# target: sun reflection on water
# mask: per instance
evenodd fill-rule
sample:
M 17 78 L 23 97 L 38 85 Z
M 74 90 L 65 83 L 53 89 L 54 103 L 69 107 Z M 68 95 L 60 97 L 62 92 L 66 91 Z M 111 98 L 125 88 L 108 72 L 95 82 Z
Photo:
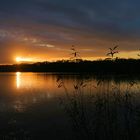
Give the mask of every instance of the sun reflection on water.
M 20 75 L 21 77 L 21 73 L 20 72 L 16 72 L 16 86 L 18 90 L 20 87 L 21 79 Z
M 36 77 L 39 77 L 37 75 L 32 73 L 28 73 L 16 72 L 16 88 L 19 89 L 23 89 L 21 90 L 25 89 L 23 90 L 28 89 L 34 89 L 34 88 L 38 89 L 42 87 L 43 85 L 42 84 L 46 82 L 41 79 L 40 80 Z
M 52 75 L 39 74 L 33 73 L 32 73 L 16 72 L 15 79 L 16 85 L 16 89 L 20 89 L 17 91 L 22 91 L 23 93 L 26 89 L 26 93 L 30 92 L 31 89 L 31 91 L 35 91 L 35 90 L 39 92 L 44 91 L 42 92 L 47 92 L 50 88 L 51 92 L 52 90 L 56 91 L 55 87 L 56 88 L 57 88 L 56 85 L 55 80 L 56 82 L 55 77 L 54 79 Z

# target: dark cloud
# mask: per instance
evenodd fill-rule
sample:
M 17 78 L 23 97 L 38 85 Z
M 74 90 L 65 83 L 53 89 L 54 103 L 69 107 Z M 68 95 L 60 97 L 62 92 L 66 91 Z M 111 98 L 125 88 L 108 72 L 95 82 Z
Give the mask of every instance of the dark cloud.
M 20 0 L 22 1 L 16 0 L 1 0 L 0 3 L 0 9 L 1 19 L 5 19 L 9 18 L 17 21 L 20 20 L 28 23 L 28 21 L 43 24 L 48 24 L 61 26 L 68 27 L 74 27 L 76 28 L 80 26 L 81 28 L 86 29 L 91 31 L 112 33 L 115 34 L 121 34 L 135 33 L 139 33 L 140 29 L 139 25 L 140 21 L 139 17 L 140 15 L 140 11 L 139 6 L 140 2 L 137 0 L 119 0 L 115 1 L 109 0 L 106 1 L 102 0 L 73 0 L 69 1 L 63 0 Z

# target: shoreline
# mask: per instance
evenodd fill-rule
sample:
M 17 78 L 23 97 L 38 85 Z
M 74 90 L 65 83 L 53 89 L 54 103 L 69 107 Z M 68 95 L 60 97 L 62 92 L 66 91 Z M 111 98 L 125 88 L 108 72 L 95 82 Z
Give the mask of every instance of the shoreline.
M 18 64 L 4 65 L 0 65 L 0 72 L 49 72 L 54 73 L 52 72 L 59 73 L 80 73 L 97 74 L 101 74 L 101 75 L 105 74 L 109 75 L 114 74 L 112 75 L 129 74 L 131 75 L 140 74 L 140 59 L 117 59 L 115 60 L 107 60 L 89 61 L 70 62 L 65 61 L 51 62 L 41 62 L 30 64 Z

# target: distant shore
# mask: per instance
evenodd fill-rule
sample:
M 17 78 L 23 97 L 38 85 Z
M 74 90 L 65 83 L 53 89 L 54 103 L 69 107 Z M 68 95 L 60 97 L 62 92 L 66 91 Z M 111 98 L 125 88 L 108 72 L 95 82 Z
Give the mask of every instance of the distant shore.
M 0 72 L 39 72 L 71 72 L 84 73 L 88 73 L 107 74 L 140 74 L 140 59 L 117 59 L 113 60 L 105 60 L 87 61 L 78 60 L 74 61 L 66 61 L 48 62 L 39 62 L 32 64 L 22 64 L 4 65 L 0 65 Z

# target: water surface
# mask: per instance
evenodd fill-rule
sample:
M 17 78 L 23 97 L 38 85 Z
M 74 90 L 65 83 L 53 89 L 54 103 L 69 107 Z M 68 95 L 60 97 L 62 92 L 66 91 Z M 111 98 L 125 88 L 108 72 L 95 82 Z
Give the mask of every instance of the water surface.
M 131 139 L 131 136 L 136 139 L 140 138 L 139 137 L 139 125 L 134 124 L 139 122 L 139 105 L 140 101 L 139 92 L 140 82 L 138 77 L 134 78 L 128 78 L 124 76 L 119 78 L 90 75 L 66 74 L 38 73 L 24 73 L 19 72 L 15 73 L 0 73 L 0 125 L 0 135 L 1 139 L 8 139 L 12 138 L 21 139 L 48 139 L 72 139 L 77 139 L 81 138 L 88 139 L 103 139 L 107 138 L 114 139 Z M 134 132 L 131 131 L 132 128 Z M 103 130 L 106 129 L 106 132 Z M 131 135 L 130 130 L 132 133 Z

